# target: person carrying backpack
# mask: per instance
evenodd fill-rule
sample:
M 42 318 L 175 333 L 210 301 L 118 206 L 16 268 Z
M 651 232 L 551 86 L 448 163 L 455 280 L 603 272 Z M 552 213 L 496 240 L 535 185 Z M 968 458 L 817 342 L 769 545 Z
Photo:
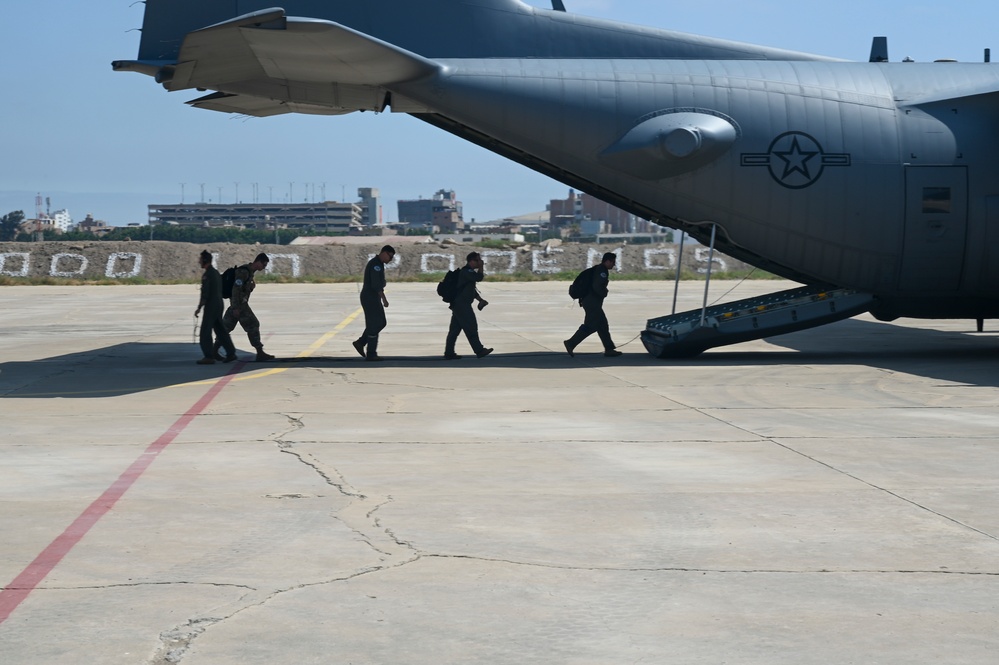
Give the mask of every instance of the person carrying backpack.
M 564 341 L 565 350 L 573 357 L 575 348 L 592 333 L 596 332 L 604 346 L 604 357 L 616 357 L 623 354 L 615 348 L 609 332 L 609 323 L 602 308 L 604 300 L 608 294 L 609 272 L 616 266 L 616 254 L 609 252 L 604 254 L 600 263 L 581 272 L 570 288 L 570 294 L 579 299 L 579 305 L 584 309 L 585 315 L 584 322 L 570 339 Z
M 478 252 L 470 252 L 466 258 L 466 265 L 459 271 L 454 294 L 449 306 L 452 312 L 450 324 L 446 339 L 444 359 L 453 360 L 462 357 L 455 353 L 455 345 L 459 334 L 463 331 L 476 357 L 482 358 L 490 354 L 494 349 L 484 347 L 479 339 L 477 321 L 472 305 L 475 300 L 480 300 L 479 307 L 480 311 L 487 303 L 477 294 L 476 283 L 484 279 L 483 261 Z
M 248 300 L 255 287 L 254 273 L 266 268 L 269 263 L 269 258 L 266 253 L 259 253 L 253 262 L 239 267 L 235 271 L 235 276 L 230 299 L 230 304 L 223 317 L 223 323 L 226 330 L 230 333 L 238 323 L 245 331 L 249 341 L 256 351 L 256 362 L 274 360 L 274 356 L 264 351 L 260 333 L 260 323 L 250 307 Z M 216 360 L 222 358 L 218 353 L 221 344 L 216 340 L 215 347 Z

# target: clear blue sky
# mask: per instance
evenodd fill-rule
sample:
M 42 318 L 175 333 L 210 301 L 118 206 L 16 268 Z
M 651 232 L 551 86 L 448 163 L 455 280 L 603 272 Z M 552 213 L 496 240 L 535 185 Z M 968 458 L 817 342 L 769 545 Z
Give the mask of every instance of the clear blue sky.
M 111 72 L 110 61 L 136 57 L 143 5 L 125 0 L 22 0 L 8 3 L 0 27 L 0 89 L 2 93 L 2 159 L 0 163 L 0 215 L 19 208 L 32 216 L 36 191 L 52 199 L 52 209 L 68 208 L 77 222 L 88 212 L 113 224 L 146 223 L 146 203 L 179 202 L 183 182 L 186 201 L 200 200 L 200 184 L 205 182 L 205 198 L 233 202 L 238 181 L 240 200 L 252 200 L 252 183 L 258 183 L 260 200 L 281 200 L 293 185 L 295 201 L 304 200 L 307 190 L 334 200 L 355 200 L 357 187 L 372 186 L 381 189 L 386 220 L 396 220 L 395 199 L 427 197 L 440 188 L 454 189 L 465 206 L 465 216 L 481 221 L 542 210 L 550 198 L 563 197 L 568 188 L 402 114 L 353 114 L 343 117 L 285 116 L 250 120 L 187 107 L 183 102 L 199 95 L 193 91 L 167 93 L 148 76 Z M 979 63 L 987 46 L 999 62 L 999 1 L 967 0 L 948 4 L 939 0 L 842 0 L 838 3 L 796 0 L 685 2 L 666 0 L 564 0 L 568 11 L 674 30 L 866 61 L 872 35 L 887 35 L 891 60 L 952 58 Z M 550 8 L 545 0 L 531 0 L 529 4 Z

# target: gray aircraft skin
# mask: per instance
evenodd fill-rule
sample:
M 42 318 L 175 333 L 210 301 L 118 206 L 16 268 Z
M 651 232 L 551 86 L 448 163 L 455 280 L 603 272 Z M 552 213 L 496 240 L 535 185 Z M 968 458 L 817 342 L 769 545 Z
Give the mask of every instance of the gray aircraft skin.
M 876 296 L 871 313 L 880 318 L 994 318 L 999 311 L 999 165 L 999 68 L 987 63 L 854 62 L 589 18 L 563 11 L 559 0 L 548 11 L 513 0 L 287 0 L 282 9 L 247 0 L 147 0 L 138 59 L 113 63 L 115 69 L 150 74 L 167 89 L 217 91 L 188 103 L 199 108 L 258 116 L 292 112 L 336 115 L 355 111 L 404 112 L 640 216 L 707 240 L 717 224 L 717 250 L 804 284 L 849 288 Z

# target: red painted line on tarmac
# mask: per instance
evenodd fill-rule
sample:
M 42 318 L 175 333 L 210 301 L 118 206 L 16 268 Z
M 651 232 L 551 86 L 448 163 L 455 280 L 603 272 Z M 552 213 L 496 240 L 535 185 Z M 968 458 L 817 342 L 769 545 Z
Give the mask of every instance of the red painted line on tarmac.
M 0 624 L 2 624 L 69 552 L 114 505 L 148 468 L 162 451 L 203 411 L 232 379 L 245 363 L 239 362 L 204 394 L 199 400 L 140 455 L 101 496 L 96 499 L 66 530 L 53 541 L 10 583 L 0 591 Z

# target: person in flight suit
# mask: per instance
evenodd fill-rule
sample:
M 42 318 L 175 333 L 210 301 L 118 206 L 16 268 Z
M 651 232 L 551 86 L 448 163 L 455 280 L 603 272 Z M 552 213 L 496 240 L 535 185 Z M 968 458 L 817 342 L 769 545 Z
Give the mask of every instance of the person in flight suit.
M 564 345 L 569 355 L 573 357 L 575 348 L 593 332 L 597 333 L 604 347 L 604 356 L 609 357 L 616 357 L 623 354 L 615 348 L 609 332 L 609 324 L 602 307 L 604 300 L 608 294 L 609 273 L 616 266 L 616 254 L 608 252 L 603 255 L 601 263 L 587 269 L 583 273 L 590 272 L 592 276 L 585 281 L 589 286 L 588 292 L 581 298 L 579 302 L 585 313 L 584 322 L 570 339 L 564 341 Z
M 236 269 L 230 304 L 223 318 L 223 323 L 226 330 L 231 332 L 238 322 L 246 333 L 249 341 L 256 351 L 256 362 L 273 360 L 274 356 L 264 352 L 260 334 L 260 325 L 249 304 L 248 299 L 255 288 L 254 273 L 266 268 L 269 263 L 269 257 L 264 253 L 259 253 L 252 263 L 240 266 Z M 216 350 L 220 344 L 216 341 Z
M 352 343 L 356 351 L 368 361 L 380 361 L 377 351 L 379 333 L 387 326 L 385 309 L 389 304 L 384 292 L 386 284 L 385 266 L 392 261 L 395 254 L 394 248 L 386 244 L 375 257 L 369 260 L 364 270 L 363 285 L 360 294 L 360 300 L 365 319 L 365 328 L 360 337 Z
M 231 362 L 237 359 L 235 349 L 229 333 L 223 324 L 223 310 L 222 283 L 220 274 L 213 265 L 213 255 L 206 250 L 200 253 L 199 264 L 203 271 L 199 304 L 195 312 L 196 318 L 204 307 L 204 314 L 200 329 L 200 346 L 204 357 L 196 362 L 200 364 L 212 364 L 216 363 L 213 340 L 213 331 L 217 338 L 219 346 L 225 349 L 226 355 L 222 362 Z
M 472 252 L 466 256 L 466 266 L 461 269 L 459 273 L 456 293 L 450 305 L 452 313 L 449 329 L 446 340 L 444 358 L 450 360 L 462 357 L 455 353 L 455 346 L 459 333 L 463 331 L 476 357 L 482 358 L 490 354 L 494 349 L 484 347 L 479 339 L 477 321 L 472 305 L 473 301 L 480 300 L 480 311 L 485 303 L 477 293 L 476 284 L 484 279 L 483 261 L 478 252 Z

